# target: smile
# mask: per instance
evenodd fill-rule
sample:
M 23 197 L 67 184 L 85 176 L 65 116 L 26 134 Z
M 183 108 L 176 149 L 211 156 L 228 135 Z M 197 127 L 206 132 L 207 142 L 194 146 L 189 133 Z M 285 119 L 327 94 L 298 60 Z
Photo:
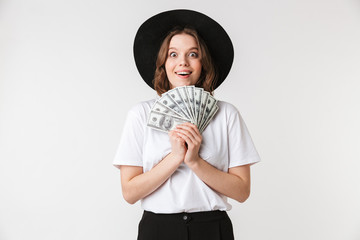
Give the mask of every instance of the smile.
M 184 71 L 180 72 L 175 72 L 176 74 L 181 76 L 184 77 L 188 76 L 193 72 L 187 72 Z

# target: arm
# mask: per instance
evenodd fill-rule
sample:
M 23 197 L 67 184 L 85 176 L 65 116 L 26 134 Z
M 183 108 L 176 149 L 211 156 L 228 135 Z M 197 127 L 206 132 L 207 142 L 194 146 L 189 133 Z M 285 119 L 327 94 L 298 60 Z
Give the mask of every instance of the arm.
M 143 173 L 143 168 L 136 166 L 129 166 L 123 165 L 119 166 L 121 173 L 121 181 L 123 196 L 128 203 L 133 204 L 139 200 L 145 197 L 154 191 L 164 183 L 175 171 L 178 167 L 183 161 L 186 150 L 185 143 L 182 139 L 177 136 L 173 131 L 169 133 L 170 140 L 172 147 L 172 152 L 163 159 L 154 167 L 150 171 Z
M 240 202 L 244 202 L 249 197 L 250 191 L 250 164 L 247 165 L 231 168 L 226 172 L 219 170 L 198 156 L 199 151 L 202 139 L 201 135 L 196 126 L 190 123 L 186 123 L 177 126 L 176 131 L 179 136 L 187 143 L 188 147 L 185 157 L 184 162 L 193 170 L 196 175 L 210 187 L 216 191 Z
M 200 179 L 206 183 L 210 187 L 216 191 L 224 195 L 236 200 L 240 202 L 244 202 L 248 198 L 250 194 L 250 164 L 246 165 L 232 168 L 230 168 L 228 173 L 219 170 L 202 159 L 200 157 L 199 159 L 188 165 Z

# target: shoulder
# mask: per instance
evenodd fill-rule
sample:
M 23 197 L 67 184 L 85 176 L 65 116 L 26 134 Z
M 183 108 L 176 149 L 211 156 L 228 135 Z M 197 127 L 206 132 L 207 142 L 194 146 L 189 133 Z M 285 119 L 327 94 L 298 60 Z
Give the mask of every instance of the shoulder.
M 156 100 L 155 98 L 153 99 L 139 102 L 130 108 L 128 112 L 128 116 L 138 118 L 142 120 L 146 120 L 149 113 L 152 107 Z
M 231 103 L 223 101 L 218 100 L 217 104 L 219 108 L 217 114 L 219 119 L 226 122 L 228 124 L 230 124 L 243 121 L 241 114 L 237 107 Z
M 235 114 L 239 114 L 239 110 L 232 104 L 227 102 L 218 100 L 217 104 L 219 108 L 219 111 L 228 116 Z
M 157 99 L 150 99 L 152 100 L 143 101 L 139 102 L 130 108 L 129 112 L 134 113 L 144 113 L 149 111 L 152 107 L 156 100 Z

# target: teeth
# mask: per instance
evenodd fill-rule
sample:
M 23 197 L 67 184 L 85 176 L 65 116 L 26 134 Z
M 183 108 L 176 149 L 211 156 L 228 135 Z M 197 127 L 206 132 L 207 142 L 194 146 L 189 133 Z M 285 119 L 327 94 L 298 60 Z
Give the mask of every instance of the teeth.
M 189 75 L 191 73 L 189 72 L 177 72 L 177 74 L 182 75 Z

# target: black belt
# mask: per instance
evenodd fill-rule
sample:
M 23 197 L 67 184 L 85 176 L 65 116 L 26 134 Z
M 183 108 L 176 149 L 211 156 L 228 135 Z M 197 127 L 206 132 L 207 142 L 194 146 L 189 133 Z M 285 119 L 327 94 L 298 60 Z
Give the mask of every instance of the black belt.
M 210 221 L 219 220 L 224 218 L 228 218 L 226 211 L 215 210 L 215 211 L 194 212 L 188 213 L 185 212 L 181 213 L 168 214 L 160 213 L 155 213 L 148 211 L 144 211 L 143 218 L 151 218 L 152 220 L 163 221 L 180 221 L 184 222 L 195 221 Z

